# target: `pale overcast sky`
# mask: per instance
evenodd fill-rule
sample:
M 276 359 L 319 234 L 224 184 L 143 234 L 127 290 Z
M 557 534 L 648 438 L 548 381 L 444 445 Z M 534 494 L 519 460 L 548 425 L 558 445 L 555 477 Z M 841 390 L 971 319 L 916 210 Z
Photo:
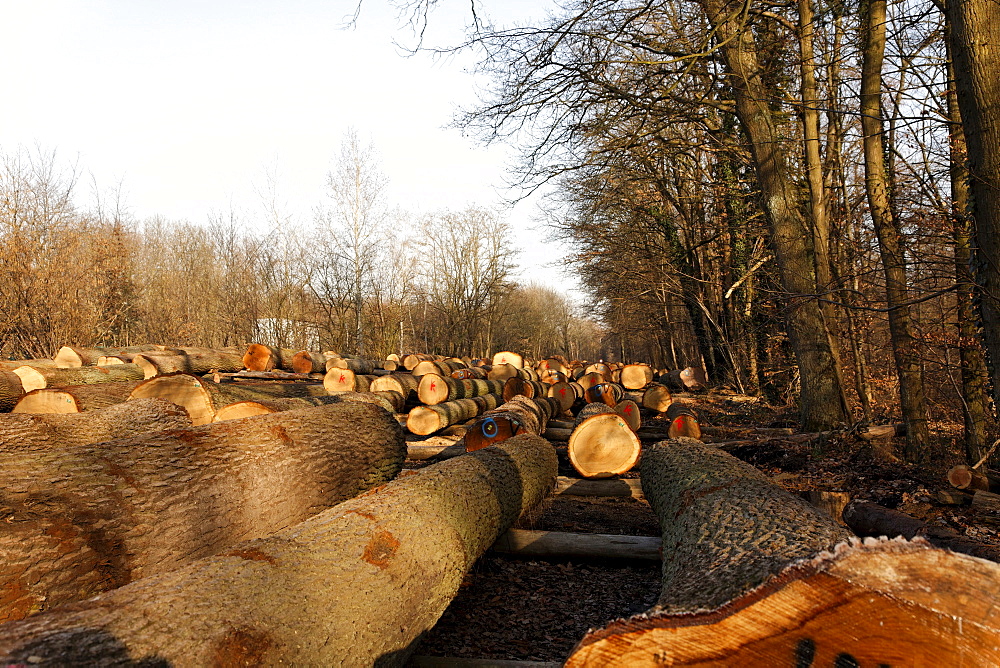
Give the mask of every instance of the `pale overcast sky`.
M 265 171 L 277 165 L 280 193 L 289 210 L 305 221 L 323 196 L 323 179 L 348 127 L 379 149 L 394 203 L 412 212 L 498 202 L 509 152 L 502 147 L 486 149 L 447 126 L 456 108 L 475 102 L 475 60 L 466 56 L 436 62 L 426 53 L 406 59 L 392 41 L 413 42 L 384 0 L 365 0 L 356 29 L 341 29 L 356 6 L 352 0 L 0 0 L 0 62 L 4 62 L 4 100 L 0 107 L 0 152 L 9 153 L 21 145 L 55 149 L 62 160 L 76 162 L 105 189 L 121 181 L 128 208 L 139 219 L 155 215 L 202 224 L 211 213 L 258 206 L 252 184 L 262 182 Z M 531 266 L 553 258 L 542 232 L 531 231 L 534 204 L 524 203 L 510 213 L 518 244 L 527 249 L 521 264 Z M 439 43 L 457 43 L 470 16 L 467 0 L 445 0 L 432 16 L 429 40 Z M 500 0 L 485 5 L 500 24 L 539 16 L 547 3 Z M 530 269 L 526 274 L 554 287 L 568 288 L 563 269 Z M 81 186 L 81 195 L 88 195 L 89 177 Z

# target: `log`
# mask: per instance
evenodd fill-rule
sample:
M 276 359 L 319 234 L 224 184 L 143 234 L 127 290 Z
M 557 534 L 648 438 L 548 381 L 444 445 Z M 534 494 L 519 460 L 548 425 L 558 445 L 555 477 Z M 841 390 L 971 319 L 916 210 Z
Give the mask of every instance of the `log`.
M 374 361 L 360 358 L 333 358 L 326 361 L 326 371 L 339 370 L 349 370 L 353 372 L 357 375 L 373 375 L 376 368 L 381 368 L 381 364 Z
M 851 502 L 844 508 L 842 516 L 847 526 L 859 536 L 882 537 L 891 537 L 901 536 L 908 540 L 921 537 L 937 547 L 997 562 L 1000 561 L 1000 546 L 980 542 L 968 538 L 949 527 L 925 522 L 900 511 L 887 508 L 871 502 L 856 500 Z
M 831 491 L 825 490 L 808 490 L 800 493 L 802 497 L 808 501 L 811 505 L 824 511 L 840 524 L 846 524 L 842 517 L 843 510 L 851 500 L 850 494 L 846 492 Z
M 624 473 L 632 469 L 639 460 L 641 446 L 639 438 L 624 420 L 609 408 L 601 404 L 591 404 L 586 407 L 595 406 L 602 407 L 609 412 L 592 415 L 581 421 L 574 430 L 567 444 L 567 449 L 570 462 L 574 469 L 584 478 L 606 478 Z
M 475 659 L 455 657 L 425 656 L 412 656 L 408 664 L 408 668 L 561 668 L 562 662 L 525 661 L 515 660 L 480 659 Z
M 561 411 L 564 412 L 570 410 L 578 397 L 575 390 L 571 384 L 564 382 L 558 382 L 550 385 L 547 391 L 547 396 L 554 398 L 559 402 Z
M 524 358 L 519 354 L 508 351 L 502 351 L 494 354 L 492 360 L 492 364 L 495 366 L 503 364 L 508 364 L 520 369 L 524 367 Z
M 488 375 L 488 368 L 484 367 L 466 367 L 452 371 L 449 375 L 451 378 L 458 379 L 487 379 Z
M 421 361 L 410 371 L 414 376 L 419 377 L 429 373 L 433 373 L 442 376 L 450 377 L 450 374 L 456 371 L 467 368 L 466 364 L 460 360 L 456 361 L 443 360 L 439 361 Z
M 138 581 L 96 599 L 0 627 L 0 655 L 6 663 L 26 662 L 29 655 L 45 665 L 109 665 L 122 656 L 146 666 L 158 662 L 167 665 L 404 665 L 419 638 L 435 624 L 455 595 L 472 565 L 520 515 L 535 506 L 552 486 L 558 464 L 552 447 L 541 438 L 524 435 L 495 448 L 429 466 L 268 537 L 242 543 L 176 571 Z
M 420 381 L 409 373 L 394 373 L 379 377 L 372 381 L 369 391 L 394 391 L 400 393 L 406 401 L 416 400 Z
M 481 379 L 457 379 L 435 373 L 428 373 L 421 376 L 417 388 L 417 398 L 424 404 L 431 405 L 489 394 L 500 394 L 504 389 L 504 385 L 498 381 L 493 381 Z
M 601 380 L 595 382 L 607 382 L 611 381 L 611 367 L 607 364 L 600 362 L 597 363 L 593 363 L 585 367 L 584 372 L 585 375 L 594 374 L 601 376 Z
M 56 368 L 73 368 L 97 365 L 101 356 L 131 355 L 158 350 L 162 350 L 163 346 L 151 345 L 140 345 L 119 348 L 109 347 L 94 347 L 90 348 L 70 346 L 64 346 L 59 349 L 53 358 Z
M 614 412 L 618 415 L 623 418 L 633 432 L 638 432 L 641 426 L 641 418 L 638 405 L 633 401 L 627 399 L 618 403 L 614 408 Z
M 156 377 L 140 383 L 130 394 L 130 398 L 158 397 L 171 401 L 185 408 L 191 418 L 193 425 L 205 425 L 211 423 L 217 411 L 227 405 L 241 401 L 294 397 L 327 396 L 326 390 L 318 385 L 298 383 L 220 384 L 185 374 Z
M 142 380 L 143 372 L 141 368 L 134 364 L 124 364 L 110 367 L 93 367 L 37 369 L 33 367 L 25 366 L 17 368 L 12 372 L 20 377 L 24 392 L 51 387 Z
M 504 401 L 509 401 L 515 396 L 524 396 L 529 398 L 542 397 L 547 397 L 548 386 L 540 381 L 534 380 L 529 380 L 519 377 L 513 377 L 504 382 L 501 390 Z
M 245 368 L 252 371 L 270 371 L 274 369 L 282 369 L 293 372 L 293 358 L 298 351 L 256 343 L 251 343 L 240 359 L 240 368 Z
M 238 372 L 244 368 L 243 356 L 236 352 L 204 348 L 184 347 L 182 355 L 144 353 L 133 357 L 134 363 L 142 368 L 145 378 L 152 378 L 161 375 L 176 373 L 203 374 L 211 372 Z
M 552 494 L 559 495 L 617 497 L 630 497 L 638 499 L 644 499 L 640 481 L 636 479 L 596 479 L 592 480 L 572 478 L 561 476 L 556 479 L 556 484 Z
M 601 383 L 608 382 L 608 379 L 603 374 L 595 372 L 587 372 L 575 380 L 586 390 L 595 385 Z
M 420 361 L 432 360 L 436 359 L 435 356 L 426 354 L 407 354 L 402 357 L 402 362 L 404 367 L 407 371 L 411 371 Z
M 245 540 L 269 535 L 395 477 L 406 455 L 402 432 L 389 413 L 372 405 L 347 402 L 191 428 L 161 431 L 89 445 L 54 447 L 50 443 L 5 449 L 0 457 L 6 519 L 0 538 L 0 591 L 7 593 L 2 619 L 11 620 L 73 600 L 80 600 L 145 577 L 165 573 Z M 98 411 L 71 416 L 47 416 L 48 420 L 90 419 Z M 103 410 L 119 411 L 132 407 L 127 404 Z
M 349 369 L 337 368 L 332 368 L 324 374 L 323 385 L 329 393 L 346 391 L 359 392 L 367 392 L 372 390 L 371 384 L 378 378 L 373 375 L 367 375 L 357 374 L 353 371 Z
M 217 422 L 278 412 L 347 401 L 351 401 L 374 404 L 394 414 L 402 409 L 403 401 L 401 395 L 393 392 L 373 393 L 342 392 L 335 395 L 311 397 L 295 397 L 242 401 L 224 406 L 216 412 L 212 422 Z
M 615 406 L 624 399 L 624 388 L 617 383 L 605 382 L 595 384 L 586 389 L 583 398 L 588 403 L 603 403 L 613 408 Z
M 588 534 L 548 531 L 510 529 L 490 548 L 493 552 L 529 558 L 554 559 L 592 558 L 601 559 L 623 559 L 660 562 L 661 541 L 657 537 L 602 534 Z
M 0 413 L 9 412 L 15 408 L 17 403 L 22 399 L 25 393 L 23 387 L 20 376 L 4 369 L 0 369 Z
M 948 481 L 954 487 L 958 489 L 980 490 L 995 493 L 1000 492 L 1000 478 L 989 472 L 976 470 L 966 465 L 958 465 L 950 469 L 947 474 Z
M 567 442 L 573 433 L 573 428 L 547 427 L 542 434 L 543 437 L 550 441 Z
M 0 457 L 17 456 L 32 449 L 50 449 L 68 450 L 74 447 L 134 436 L 152 431 L 187 428 L 191 426 L 190 420 L 183 408 L 163 399 L 143 399 L 125 403 L 121 403 L 80 413 L 64 414 L 53 413 L 33 415 L 15 414 L 0 415 Z M 0 480 L 5 480 L 6 472 L 0 470 Z
M 570 376 L 570 363 L 564 358 L 558 356 L 554 356 L 543 360 L 539 363 L 539 367 L 561 373 L 567 376 Z
M 689 437 L 696 439 L 701 439 L 701 431 L 696 412 L 691 408 L 682 404 L 676 403 L 672 403 L 667 410 L 666 415 L 670 422 L 668 433 L 669 438 Z
M 638 390 L 643 388 L 653 381 L 654 374 L 653 369 L 647 364 L 642 363 L 638 364 L 629 364 L 624 366 L 621 371 L 620 382 L 626 389 Z
M 603 402 L 591 402 L 583 406 L 577 414 L 572 427 L 576 428 L 586 419 L 595 415 L 604 414 L 613 414 L 615 410 Z
M 970 506 L 994 514 L 1000 514 L 1000 495 L 985 491 L 979 490 L 975 490 Z
M 410 411 L 406 424 L 407 429 L 413 434 L 422 435 L 429 435 L 449 426 L 470 420 L 498 406 L 500 399 L 499 394 L 487 394 L 481 396 L 456 400 L 428 406 L 416 406 Z
M 28 366 L 40 369 L 50 369 L 57 368 L 54 361 L 50 359 L 26 359 L 24 360 L 0 360 L 0 369 L 11 371 L 23 366 Z
M 321 373 L 325 374 L 326 368 L 327 357 L 321 352 L 302 350 L 297 352 L 292 356 L 291 363 L 291 370 L 297 373 L 309 374 L 312 373 Z
M 475 423 L 469 427 L 465 436 L 466 449 L 470 452 L 500 443 L 520 433 L 539 434 L 543 432 L 548 421 L 559 408 L 558 402 L 550 397 L 530 398 L 518 395 L 506 403 L 479 416 Z
M 699 392 L 705 390 L 708 384 L 707 376 L 703 368 L 697 367 L 685 367 L 687 368 L 676 370 L 672 370 L 659 378 L 659 382 L 665 384 L 668 388 L 681 391 Z
M 127 401 L 133 390 L 143 381 L 120 381 L 87 385 L 66 386 L 59 388 L 47 388 L 35 390 L 23 396 L 11 412 L 18 413 L 75 413 L 107 407 Z

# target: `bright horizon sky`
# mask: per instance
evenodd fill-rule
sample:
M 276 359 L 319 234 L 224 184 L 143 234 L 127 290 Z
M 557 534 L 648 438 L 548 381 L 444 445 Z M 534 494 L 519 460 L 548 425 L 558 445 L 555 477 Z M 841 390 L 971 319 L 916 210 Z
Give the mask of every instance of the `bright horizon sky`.
M 5 64 L 5 101 L 0 107 L 0 151 L 8 155 L 21 146 L 56 151 L 60 162 L 77 164 L 82 175 L 77 192 L 81 206 L 93 204 L 91 176 L 101 191 L 121 187 L 127 210 L 139 221 L 155 215 L 202 224 L 213 214 L 235 210 L 249 220 L 264 217 L 255 189 L 264 186 L 267 171 L 276 172 L 282 208 L 306 225 L 324 196 L 323 182 L 348 128 L 379 150 L 392 204 L 414 213 L 501 203 L 510 147 L 487 148 L 447 126 L 459 108 L 476 102 L 476 87 L 488 83 L 476 74 L 472 54 L 436 60 L 425 52 L 408 58 L 393 41 L 411 45 L 415 40 L 384 0 L 365 0 L 355 29 L 342 28 L 355 9 L 355 0 L 171 0 L 0 0 L 0 56 Z M 537 226 L 534 201 L 518 203 L 508 214 L 524 278 L 564 291 L 576 283 L 561 267 L 541 267 L 558 255 Z M 433 12 L 427 42 L 433 44 L 458 44 L 469 16 L 469 3 L 450 0 Z M 485 8 L 500 25 L 539 17 L 545 7 L 527 0 L 497 1 Z

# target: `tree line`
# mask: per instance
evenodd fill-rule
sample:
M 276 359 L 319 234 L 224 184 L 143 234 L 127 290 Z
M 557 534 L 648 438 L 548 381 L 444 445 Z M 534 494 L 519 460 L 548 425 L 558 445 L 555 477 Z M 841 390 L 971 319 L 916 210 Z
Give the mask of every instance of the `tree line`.
M 133 220 L 113 194 L 85 209 L 77 203 L 81 188 L 76 168 L 60 163 L 55 154 L 21 149 L 0 156 L 0 338 L 2 357 L 14 359 L 47 358 L 65 344 L 122 346 L 141 343 L 227 347 L 256 342 L 283 347 L 322 350 L 381 358 L 391 352 L 486 355 L 498 349 L 517 349 L 539 357 L 556 352 L 575 358 L 599 358 L 604 330 L 564 294 L 544 286 L 517 282 L 509 227 L 496 210 L 478 206 L 411 217 L 389 207 L 384 182 L 373 150 L 349 132 L 327 178 L 327 197 L 308 222 L 295 221 L 279 206 L 273 180 L 260 190 L 262 204 L 253 216 L 231 212 L 211 215 L 204 225 L 162 219 Z M 402 234 L 403 220 L 413 233 Z
M 480 5 L 466 43 L 444 49 L 476 49 L 492 83 L 478 105 L 461 114 L 457 124 L 487 142 L 512 141 L 522 148 L 516 170 L 520 186 L 549 188 L 548 214 L 553 230 L 577 248 L 572 260 L 624 356 L 670 367 L 701 360 L 715 381 L 799 405 L 802 427 L 812 430 L 901 417 L 907 426 L 906 460 L 919 462 L 933 455 L 930 421 L 964 416 L 967 458 L 978 462 L 995 427 L 988 375 L 996 393 L 1000 358 L 999 271 L 1000 116 L 996 102 L 1000 22 L 989 0 L 861 0 L 762 2 L 751 0 L 569 0 L 532 25 L 494 26 Z M 417 22 L 425 20 L 434 3 L 400 1 Z

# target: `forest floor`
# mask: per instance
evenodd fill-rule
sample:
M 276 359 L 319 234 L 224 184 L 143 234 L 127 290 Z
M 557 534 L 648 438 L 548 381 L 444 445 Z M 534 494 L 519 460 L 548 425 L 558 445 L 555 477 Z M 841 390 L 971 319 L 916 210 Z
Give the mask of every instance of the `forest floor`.
M 588 630 L 649 609 L 660 595 L 659 563 L 577 559 L 540 561 L 486 553 L 466 578 L 458 595 L 437 624 L 416 649 L 417 656 L 548 662 L 561 663 Z M 962 425 L 943 423 L 933 425 L 938 455 L 932 463 L 918 468 L 894 460 L 893 454 L 903 444 L 900 438 L 871 443 L 847 434 L 808 439 L 765 436 L 755 429 L 795 427 L 796 416 L 791 409 L 771 407 L 759 402 L 735 401 L 723 393 L 681 395 L 692 402 L 707 433 L 702 438 L 707 442 L 761 440 L 759 444 L 738 447 L 729 451 L 763 471 L 777 484 L 794 493 L 836 492 L 837 497 L 872 501 L 935 525 L 946 526 L 973 540 L 1000 546 L 1000 517 L 962 503 L 942 503 L 938 491 L 953 491 L 944 475 L 951 466 L 964 462 L 958 444 Z M 521 520 L 517 527 L 567 532 L 659 536 L 658 519 L 644 500 L 625 497 L 584 497 L 564 495 L 552 496 Z M 558 446 L 560 475 L 578 477 L 570 466 L 564 446 Z M 651 418 L 644 425 L 656 425 L 662 418 Z M 413 665 L 434 665 L 424 658 Z M 637 470 L 621 477 L 638 478 Z

